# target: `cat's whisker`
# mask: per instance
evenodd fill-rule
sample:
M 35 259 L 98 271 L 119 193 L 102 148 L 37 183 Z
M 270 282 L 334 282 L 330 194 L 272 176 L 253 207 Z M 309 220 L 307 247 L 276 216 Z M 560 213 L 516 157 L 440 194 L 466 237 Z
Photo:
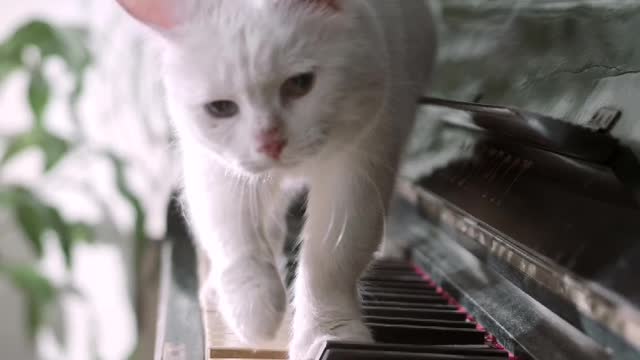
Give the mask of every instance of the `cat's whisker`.
M 346 233 L 346 228 L 348 221 L 348 215 L 345 211 L 344 218 L 344 219 L 342 227 L 335 244 L 333 250 L 336 251 L 341 243 L 344 237 L 345 231 Z
M 331 212 L 329 225 L 328 225 L 323 238 L 322 241 L 323 245 L 328 240 L 332 232 L 335 220 L 335 212 L 336 214 L 335 205 L 335 201 L 334 201 Z
M 261 222 L 260 213 L 261 213 L 259 208 L 260 206 L 259 200 L 258 187 L 255 183 L 255 180 L 249 179 L 250 201 L 249 208 L 251 221 L 246 225 L 250 226 L 254 237 L 253 241 L 264 241 L 260 231 L 262 220 Z M 254 183 L 250 182 L 254 181 Z
M 382 194 L 378 185 L 371 177 L 366 171 L 360 168 L 355 169 L 365 181 L 369 182 L 375 193 L 378 201 L 379 208 L 382 221 L 382 234 L 386 233 L 387 224 L 387 220 L 386 215 L 387 215 L 385 203 Z

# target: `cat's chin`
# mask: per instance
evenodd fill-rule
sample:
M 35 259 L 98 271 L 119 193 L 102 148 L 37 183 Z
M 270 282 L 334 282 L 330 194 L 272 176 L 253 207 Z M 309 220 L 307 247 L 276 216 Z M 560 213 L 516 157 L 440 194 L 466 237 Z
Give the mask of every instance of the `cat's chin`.
M 285 173 L 294 171 L 300 166 L 300 162 L 288 161 L 289 162 L 275 161 L 270 162 L 263 162 L 259 163 L 255 162 L 245 163 L 240 163 L 237 167 L 244 173 L 249 176 L 261 176 L 271 174 Z

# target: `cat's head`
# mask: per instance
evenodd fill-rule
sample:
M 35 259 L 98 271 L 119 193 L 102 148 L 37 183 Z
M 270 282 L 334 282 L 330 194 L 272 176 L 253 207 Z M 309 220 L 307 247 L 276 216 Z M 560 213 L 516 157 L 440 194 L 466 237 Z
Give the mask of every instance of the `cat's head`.
M 363 8 L 359 1 L 349 0 L 118 0 L 128 12 L 166 39 L 163 74 L 172 121 L 182 141 L 195 142 L 206 147 L 210 153 L 227 164 L 248 174 L 295 167 L 308 159 L 352 141 L 373 119 L 383 102 L 385 75 L 384 62 L 375 43 L 379 34 L 365 31 Z

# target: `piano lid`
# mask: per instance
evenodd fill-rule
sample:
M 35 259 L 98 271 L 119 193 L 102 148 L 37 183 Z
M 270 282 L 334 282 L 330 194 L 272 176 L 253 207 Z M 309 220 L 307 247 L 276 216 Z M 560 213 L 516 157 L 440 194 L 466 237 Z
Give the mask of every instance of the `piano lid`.
M 640 349 L 640 292 L 635 275 L 640 272 L 640 192 L 640 163 L 630 147 L 619 142 L 606 132 L 574 125 L 543 115 L 506 107 L 424 98 L 424 105 L 451 110 L 432 113 L 434 125 L 429 135 L 431 144 L 447 144 L 441 152 L 430 150 L 431 168 L 414 178 L 419 204 L 427 218 L 462 235 L 461 243 L 482 258 L 495 262 L 500 272 L 516 281 L 523 289 L 575 325 L 581 325 L 583 319 L 573 313 L 578 312 L 632 346 Z
M 635 37 L 627 30 L 640 25 L 640 7 L 636 2 L 537 1 L 517 3 L 504 0 L 481 2 L 432 0 L 439 25 L 440 55 L 429 105 L 422 108 L 402 174 L 413 186 L 424 214 L 434 225 L 452 229 L 459 242 L 535 298 L 587 333 L 584 316 L 621 336 L 629 343 L 640 349 L 640 289 L 634 276 L 640 272 L 640 106 L 640 57 Z

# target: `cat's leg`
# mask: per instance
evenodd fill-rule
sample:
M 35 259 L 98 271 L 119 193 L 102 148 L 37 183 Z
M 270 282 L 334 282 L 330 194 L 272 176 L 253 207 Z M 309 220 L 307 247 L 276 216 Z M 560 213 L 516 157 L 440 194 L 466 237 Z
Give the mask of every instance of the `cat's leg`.
M 203 290 L 203 298 L 215 298 L 220 312 L 233 331 L 247 343 L 254 344 L 271 339 L 281 324 L 286 308 L 286 295 L 283 283 L 274 262 L 272 246 L 261 231 L 260 204 L 263 183 L 249 181 L 230 176 L 225 170 L 209 164 L 206 169 L 202 163 L 197 167 L 184 166 L 185 194 L 191 226 L 197 239 L 208 258 L 210 271 Z
M 277 184 L 272 185 L 264 193 L 262 204 L 262 213 L 263 225 L 262 229 L 265 237 L 270 244 L 274 255 L 276 265 L 280 273 L 282 279 L 286 279 L 287 267 L 287 259 L 284 252 L 287 233 L 287 216 L 289 208 L 296 193 L 287 189 L 283 189 Z
M 196 265 L 199 288 L 199 300 L 201 308 L 204 312 L 211 311 L 215 311 L 217 308 L 217 304 L 215 291 L 211 291 L 214 285 L 209 283 L 211 270 L 210 260 L 206 251 L 197 243 L 195 247 L 196 260 L 197 264 Z
M 313 358 L 326 340 L 334 339 L 360 341 L 371 341 L 371 336 L 362 319 L 357 283 L 363 271 L 371 261 L 374 252 L 379 246 L 384 225 L 384 217 L 394 181 L 396 162 L 393 156 L 373 162 L 357 155 L 343 154 L 339 159 L 317 166 L 311 182 L 307 208 L 308 219 L 303 232 L 303 245 L 296 283 L 294 301 L 295 309 L 290 356 L 290 360 L 308 360 Z

